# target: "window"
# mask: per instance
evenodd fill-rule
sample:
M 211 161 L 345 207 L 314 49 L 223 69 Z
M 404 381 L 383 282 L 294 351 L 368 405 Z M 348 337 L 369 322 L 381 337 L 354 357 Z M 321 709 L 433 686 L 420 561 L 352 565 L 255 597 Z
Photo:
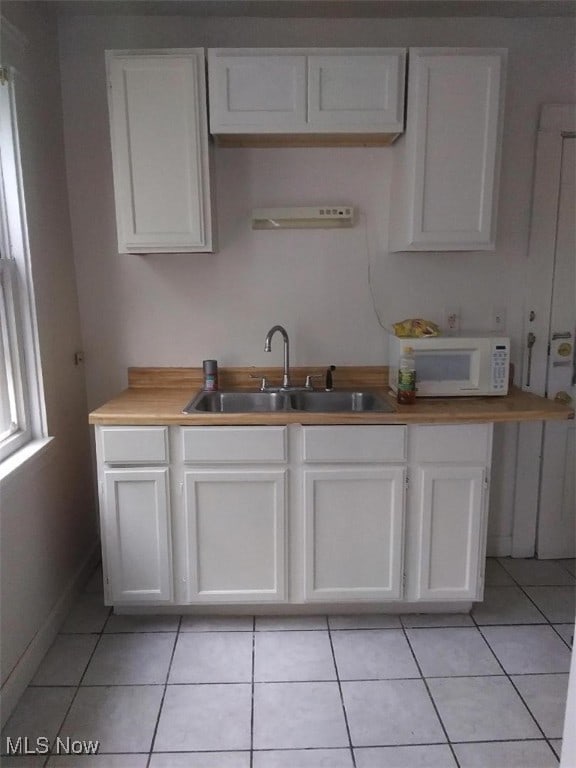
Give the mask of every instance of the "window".
M 45 434 L 36 326 L 22 184 L 16 115 L 14 71 L 0 67 L 0 462 L 30 441 Z

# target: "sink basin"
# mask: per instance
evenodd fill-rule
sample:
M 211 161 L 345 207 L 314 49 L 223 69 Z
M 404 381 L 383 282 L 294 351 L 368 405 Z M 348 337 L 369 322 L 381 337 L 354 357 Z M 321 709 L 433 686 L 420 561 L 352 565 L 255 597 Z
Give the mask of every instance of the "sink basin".
M 319 413 L 340 412 L 393 412 L 393 408 L 385 399 L 371 392 L 353 391 L 316 392 L 312 391 L 286 392 L 209 392 L 201 391 L 184 409 L 184 413 L 249 413 L 294 411 Z
M 290 403 L 289 398 L 286 394 L 277 392 L 207 392 L 201 391 L 184 409 L 185 413 L 207 412 L 222 413 L 238 413 L 271 412 L 290 410 Z
M 291 407 L 295 410 L 310 412 L 390 412 L 394 410 L 384 399 L 374 393 L 359 391 L 335 391 L 333 392 L 299 392 L 290 394 Z

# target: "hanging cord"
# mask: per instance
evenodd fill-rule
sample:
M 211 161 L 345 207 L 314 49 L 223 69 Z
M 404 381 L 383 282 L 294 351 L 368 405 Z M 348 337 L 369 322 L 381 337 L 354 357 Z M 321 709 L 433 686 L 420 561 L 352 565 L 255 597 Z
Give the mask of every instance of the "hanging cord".
M 366 215 L 359 213 L 359 217 L 362 224 L 364 235 L 366 255 L 367 255 L 367 277 L 373 311 L 377 319 L 379 326 L 385 330 L 388 330 L 386 325 L 383 322 L 380 314 L 378 310 L 372 280 L 372 270 L 371 255 Z

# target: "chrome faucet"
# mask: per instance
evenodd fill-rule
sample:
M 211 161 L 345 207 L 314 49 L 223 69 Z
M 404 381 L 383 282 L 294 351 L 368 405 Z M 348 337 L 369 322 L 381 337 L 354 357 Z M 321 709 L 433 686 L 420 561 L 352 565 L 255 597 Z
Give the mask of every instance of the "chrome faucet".
M 282 335 L 284 343 L 284 371 L 283 375 L 282 388 L 290 388 L 289 361 L 289 339 L 288 334 L 284 327 L 280 325 L 274 325 L 268 332 L 265 341 L 264 351 L 271 352 L 271 340 L 275 333 L 278 332 Z

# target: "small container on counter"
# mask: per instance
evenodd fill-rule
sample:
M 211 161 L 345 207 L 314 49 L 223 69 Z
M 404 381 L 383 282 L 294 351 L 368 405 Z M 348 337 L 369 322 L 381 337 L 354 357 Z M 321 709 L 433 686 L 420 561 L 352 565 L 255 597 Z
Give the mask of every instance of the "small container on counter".
M 203 389 L 206 391 L 218 391 L 218 365 L 216 360 L 203 360 Z
M 406 346 L 403 350 L 402 356 L 399 363 L 397 389 L 397 402 L 400 404 L 411 404 L 415 403 L 416 395 L 416 373 L 414 351 L 412 347 Z

